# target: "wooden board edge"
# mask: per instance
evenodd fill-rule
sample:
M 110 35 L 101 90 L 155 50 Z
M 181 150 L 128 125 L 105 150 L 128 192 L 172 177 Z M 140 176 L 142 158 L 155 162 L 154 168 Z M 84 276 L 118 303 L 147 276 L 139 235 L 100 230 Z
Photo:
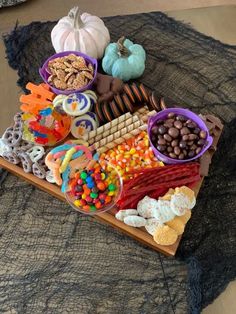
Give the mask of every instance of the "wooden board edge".
M 151 247 L 151 248 L 168 256 L 175 256 L 181 239 L 182 235 L 178 237 L 177 241 L 173 245 L 169 246 L 162 246 L 157 244 L 153 239 L 151 235 L 145 232 L 138 228 L 131 227 L 116 219 L 112 213 L 106 212 L 92 216 L 96 219 L 100 221 L 110 225 L 116 229 L 128 235 L 147 246 Z M 29 173 L 25 173 L 23 169 L 16 165 L 9 163 L 0 156 L 0 166 L 4 168 L 15 175 L 20 177 L 25 180 L 34 185 L 40 189 L 60 199 L 61 200 L 66 201 L 64 195 L 58 187 L 44 180 L 42 180 Z M 199 192 L 204 179 L 204 176 L 196 185 L 193 190 L 194 190 L 196 197 Z M 216 137 L 215 145 L 217 145 L 222 132 L 222 129 L 217 138 Z M 214 154 L 214 152 L 211 152 L 211 158 Z
M 170 256 L 174 256 L 181 238 L 180 236 L 177 241 L 173 245 L 169 246 L 164 246 L 158 245 L 148 233 L 143 231 L 140 229 L 131 227 L 116 219 L 114 215 L 108 212 L 103 213 L 91 216 L 103 223 L 110 225 L 121 232 L 148 246 L 157 251 L 159 251 L 166 255 Z M 46 181 L 42 181 L 42 180 L 29 173 L 25 173 L 21 167 L 12 164 L 8 162 L 1 157 L 0 158 L 0 166 L 17 176 L 18 176 L 32 184 L 38 188 L 56 197 L 61 200 L 66 202 L 64 195 L 58 187 Z

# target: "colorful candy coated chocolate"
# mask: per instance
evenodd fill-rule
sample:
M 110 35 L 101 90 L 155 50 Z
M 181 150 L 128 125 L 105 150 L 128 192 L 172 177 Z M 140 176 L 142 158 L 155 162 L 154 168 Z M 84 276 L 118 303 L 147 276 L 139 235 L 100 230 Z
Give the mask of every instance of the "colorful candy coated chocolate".
M 111 203 L 114 198 L 117 194 L 118 189 L 119 179 L 116 173 L 112 167 L 112 171 L 108 172 L 108 170 L 102 168 L 100 164 L 96 163 L 93 168 L 86 169 L 79 172 L 79 178 L 77 173 L 69 180 L 67 194 L 72 199 L 74 199 L 73 204 L 79 209 L 86 212 L 89 211 L 94 211 L 101 210 L 105 206 Z

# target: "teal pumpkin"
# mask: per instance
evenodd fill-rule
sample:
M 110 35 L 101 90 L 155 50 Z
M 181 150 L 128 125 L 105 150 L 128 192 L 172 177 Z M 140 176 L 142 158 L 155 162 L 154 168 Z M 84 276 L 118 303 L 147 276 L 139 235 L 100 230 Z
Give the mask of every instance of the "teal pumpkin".
M 111 43 L 106 47 L 104 57 L 102 61 L 102 66 L 104 71 L 108 74 L 114 76 L 112 77 L 117 77 L 124 81 L 126 81 L 140 77 L 143 73 L 145 69 L 145 65 L 146 55 L 145 51 L 141 45 L 135 44 L 131 41 L 122 36 L 117 43 Z

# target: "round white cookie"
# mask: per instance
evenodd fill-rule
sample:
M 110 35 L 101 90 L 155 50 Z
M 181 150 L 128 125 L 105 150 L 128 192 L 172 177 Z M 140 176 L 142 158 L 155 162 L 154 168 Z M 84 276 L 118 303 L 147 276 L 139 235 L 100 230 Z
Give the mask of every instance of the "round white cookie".
M 135 227 L 144 227 L 146 224 L 146 219 L 142 218 L 144 217 L 137 216 L 131 215 L 133 216 L 126 216 L 124 219 L 124 223 L 130 226 Z
M 53 100 L 53 104 L 55 106 L 53 107 L 62 106 L 64 99 L 68 97 L 67 96 L 62 94 L 57 95 Z
M 175 214 L 175 215 L 180 216 L 184 215 L 187 211 L 188 209 L 192 209 L 195 205 L 196 204 L 196 200 L 195 198 L 191 199 L 189 197 L 182 193 L 177 193 L 173 195 L 172 195 L 170 203 L 171 209 Z
M 154 212 L 158 207 L 158 201 L 154 199 L 149 197 L 150 196 L 145 196 L 137 205 L 137 210 L 140 216 L 144 217 L 145 218 L 150 218 L 154 217 Z
M 133 209 L 127 209 L 125 210 L 120 210 L 116 213 L 115 217 L 117 217 L 115 218 L 121 221 L 124 221 L 124 218 L 128 216 L 136 215 L 137 217 L 138 213 L 137 210 Z
M 162 224 L 168 221 L 173 219 L 175 215 L 175 213 L 171 210 L 170 201 L 168 200 L 158 200 L 158 207 L 154 212 L 154 216 L 158 221 L 161 225 Z
M 154 235 L 156 229 L 159 225 L 159 223 L 157 219 L 155 218 L 150 218 L 146 220 L 146 223 L 145 228 L 149 234 Z

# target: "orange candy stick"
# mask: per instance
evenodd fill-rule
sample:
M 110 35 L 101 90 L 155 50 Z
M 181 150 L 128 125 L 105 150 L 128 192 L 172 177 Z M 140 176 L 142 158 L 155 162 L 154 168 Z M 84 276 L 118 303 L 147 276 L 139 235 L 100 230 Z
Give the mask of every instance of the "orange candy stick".
M 44 98 L 39 98 L 35 95 L 34 94 L 30 94 L 28 95 L 21 95 L 20 98 L 20 102 L 25 103 L 30 105 L 41 104 L 39 105 L 44 105 L 44 107 L 46 107 L 52 103 L 52 102 Z
M 33 105 L 26 104 L 22 104 L 20 107 L 20 109 L 24 112 L 30 113 L 32 114 L 36 114 L 34 115 L 38 114 L 39 111 L 45 108 L 45 106 L 44 105 L 40 105 L 32 104 Z
M 42 86 L 44 89 L 49 90 L 50 90 L 50 87 L 45 83 L 41 83 L 40 86 Z
M 31 91 L 32 94 L 40 95 L 42 99 L 47 99 L 52 101 L 54 99 L 55 95 L 55 94 L 46 89 L 40 84 L 41 85 L 36 85 L 30 82 L 28 84 L 27 82 L 26 88 Z

